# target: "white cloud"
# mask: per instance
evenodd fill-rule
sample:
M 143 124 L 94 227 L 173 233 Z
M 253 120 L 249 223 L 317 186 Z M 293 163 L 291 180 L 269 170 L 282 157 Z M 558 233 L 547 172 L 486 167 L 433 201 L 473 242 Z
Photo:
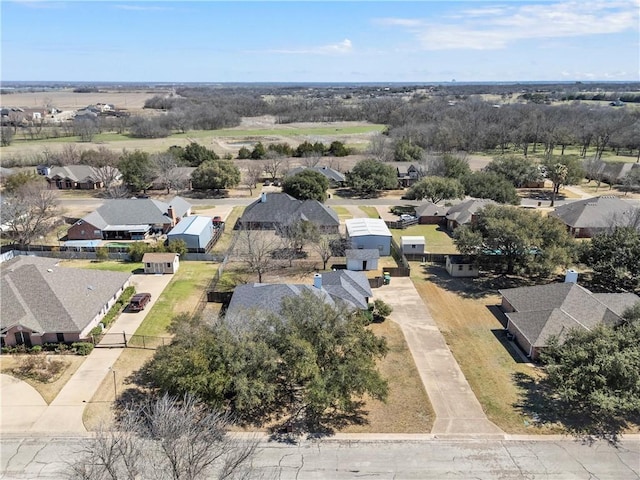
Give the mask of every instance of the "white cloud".
M 390 18 L 375 20 L 378 24 L 401 27 L 406 29 L 418 39 L 421 47 L 426 50 L 468 49 L 481 50 L 500 49 L 515 41 L 530 39 L 543 39 L 617 33 L 638 28 L 638 8 L 640 0 L 631 0 L 609 1 L 600 0 L 583 2 L 573 1 L 552 4 L 498 5 L 463 10 L 447 17 L 437 20 Z
M 323 55 L 346 54 L 351 52 L 353 47 L 352 42 L 348 39 L 344 39 L 343 41 L 333 44 L 324 45 L 312 47 L 305 47 L 290 49 L 276 49 L 268 50 L 267 53 L 288 54 L 308 54 Z

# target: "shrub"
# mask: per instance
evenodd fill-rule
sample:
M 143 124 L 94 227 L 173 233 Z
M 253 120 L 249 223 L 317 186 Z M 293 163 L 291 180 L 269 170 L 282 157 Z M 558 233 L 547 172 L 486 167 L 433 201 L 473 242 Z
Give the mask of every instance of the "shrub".
M 74 352 L 78 355 L 83 356 L 89 355 L 92 351 L 94 347 L 95 346 L 91 343 L 87 342 L 74 342 L 71 347 Z
M 45 383 L 52 381 L 65 367 L 65 362 L 61 360 L 52 358 L 45 356 L 29 356 L 22 358 L 19 364 L 13 371 L 19 376 L 33 379 L 40 382 Z
M 31 353 L 37 354 L 42 352 L 42 346 L 38 345 L 36 345 L 31 348 Z

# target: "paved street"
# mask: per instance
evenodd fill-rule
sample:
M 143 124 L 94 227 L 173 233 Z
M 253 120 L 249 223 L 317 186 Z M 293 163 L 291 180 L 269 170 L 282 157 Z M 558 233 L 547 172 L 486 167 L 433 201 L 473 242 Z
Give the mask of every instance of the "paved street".
M 341 435 L 336 438 L 317 441 L 303 441 L 295 445 L 262 441 L 254 463 L 255 478 L 304 479 L 336 480 L 365 478 L 388 479 L 460 479 L 507 480 L 511 479 L 542 480 L 636 480 L 640 478 L 640 440 L 636 438 L 623 441 L 617 448 L 598 442 L 590 446 L 570 439 L 552 439 L 544 441 L 535 441 L 525 438 L 498 440 L 478 438 L 466 440 L 450 439 L 438 439 L 428 436 L 371 436 L 363 440 L 357 436 Z M 0 442 L 0 480 L 37 479 L 60 479 L 87 438 L 3 438 Z

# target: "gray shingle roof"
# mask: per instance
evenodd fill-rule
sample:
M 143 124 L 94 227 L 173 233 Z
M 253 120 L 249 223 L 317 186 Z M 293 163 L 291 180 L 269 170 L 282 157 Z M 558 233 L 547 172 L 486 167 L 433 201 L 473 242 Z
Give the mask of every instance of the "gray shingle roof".
M 288 224 L 300 220 L 307 220 L 319 226 L 331 227 L 339 225 L 339 217 L 332 209 L 317 201 L 313 200 L 300 201 L 285 193 L 268 193 L 264 195 L 266 201 L 259 199 L 248 206 L 245 210 L 240 220 L 242 224 L 261 223 Z
M 168 214 L 168 210 L 170 206 L 174 208 L 175 213 L 178 218 L 184 216 L 192 206 L 180 197 L 175 197 L 168 203 L 152 199 L 114 199 L 106 201 L 103 205 L 80 220 L 102 230 L 106 229 L 109 225 L 160 225 L 173 223 Z
M 310 167 L 300 166 L 302 167 L 297 167 L 289 171 L 287 175 L 295 175 L 307 169 L 315 171 L 321 174 L 331 181 L 334 182 L 345 182 L 345 176 L 340 172 L 336 170 L 329 167 L 323 166 L 316 166 Z
M 345 249 L 345 255 L 348 260 L 352 259 L 355 260 L 372 260 L 380 258 L 379 251 L 378 249 Z
M 254 283 L 239 285 L 235 289 L 227 310 L 226 316 L 234 321 L 246 317 L 248 312 L 257 313 L 261 315 L 268 313 L 279 313 L 283 299 L 300 295 L 304 291 L 308 291 L 323 298 L 326 303 L 333 305 L 342 302 L 353 308 L 364 309 L 368 307 L 366 299 L 373 296 L 366 276 L 361 272 L 354 272 L 346 270 L 322 273 L 322 290 L 311 285 L 303 284 L 274 284 Z
M 37 332 L 81 332 L 128 280 L 131 275 L 127 273 L 113 272 L 57 266 L 58 259 L 25 256 L 19 256 L 2 264 L 1 275 L 2 315 L 0 319 L 0 328 L 5 329 L 18 324 Z
M 528 340 L 535 347 L 545 346 L 551 335 L 560 335 L 573 328 L 591 329 L 601 323 L 612 325 L 620 321 L 620 313 L 628 306 L 640 301 L 640 297 L 630 293 L 620 294 L 595 294 L 575 283 L 555 283 L 551 284 L 500 290 L 501 294 L 516 311 L 505 314 L 508 318 Z
M 548 215 L 558 218 L 567 225 L 574 228 L 607 228 L 612 226 L 625 224 L 625 219 L 629 220 L 634 212 L 638 211 L 640 207 L 635 207 L 629 203 L 615 196 L 601 196 L 572 202 L 558 207 Z
M 88 165 L 71 165 L 67 166 L 60 166 L 52 167 L 50 173 L 45 178 L 52 179 L 58 178 L 63 179 L 69 179 L 76 182 L 83 182 L 87 180 L 94 181 L 98 181 L 100 178 L 96 168 Z
M 449 207 L 444 206 L 435 204 L 432 202 L 428 202 L 423 204 L 416 207 L 415 211 L 418 218 L 422 216 L 445 216 L 449 210 Z
M 470 199 L 453 206 L 449 209 L 446 215 L 447 220 L 455 220 L 460 226 L 471 221 L 473 215 L 478 211 L 488 205 L 497 205 L 497 202 L 489 199 Z

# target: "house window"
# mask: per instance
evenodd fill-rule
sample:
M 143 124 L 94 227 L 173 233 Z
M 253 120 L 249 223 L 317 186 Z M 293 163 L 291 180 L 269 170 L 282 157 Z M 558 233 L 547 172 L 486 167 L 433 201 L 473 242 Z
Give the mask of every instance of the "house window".
M 417 248 L 417 245 L 413 244 L 415 245 L 411 245 L 412 250 L 413 249 Z
M 458 270 L 461 271 L 463 270 L 464 266 L 462 265 L 458 265 Z
M 471 265 L 469 265 L 468 268 L 469 271 L 473 270 L 473 266 Z
M 146 267 L 149 268 L 151 268 L 151 263 L 146 263 Z
M 64 334 L 65 333 L 56 333 L 57 340 L 59 343 L 63 343 L 65 341 Z
M 167 268 L 171 268 L 171 263 L 167 263 L 166 266 Z

